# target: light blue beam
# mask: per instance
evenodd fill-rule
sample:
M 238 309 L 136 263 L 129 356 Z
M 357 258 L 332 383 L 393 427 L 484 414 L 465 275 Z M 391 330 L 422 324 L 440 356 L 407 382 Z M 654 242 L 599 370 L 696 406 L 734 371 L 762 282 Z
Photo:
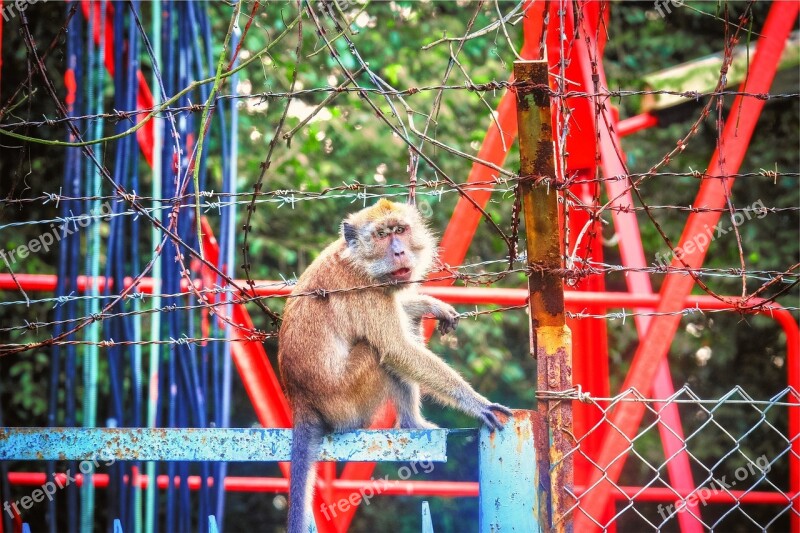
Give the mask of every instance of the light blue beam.
M 194 461 L 265 462 L 290 460 L 291 429 L 177 428 L 0 428 L 0 460 L 89 460 L 107 464 L 114 461 Z M 362 430 L 330 434 L 325 437 L 319 459 L 323 461 L 423 461 L 446 462 L 447 429 L 433 429 L 429 430 Z

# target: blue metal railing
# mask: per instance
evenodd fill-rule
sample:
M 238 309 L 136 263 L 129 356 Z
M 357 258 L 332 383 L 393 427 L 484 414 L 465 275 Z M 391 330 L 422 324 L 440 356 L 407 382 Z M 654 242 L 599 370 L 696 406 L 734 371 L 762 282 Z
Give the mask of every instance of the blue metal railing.
M 177 428 L 0 428 L 0 461 L 18 460 L 29 461 L 92 461 L 110 463 L 117 461 L 182 461 L 273 462 L 290 460 L 291 429 Z M 485 428 L 480 429 L 479 454 L 479 484 L 480 488 L 479 531 L 539 532 L 546 519 L 546 510 L 539 503 L 547 500 L 541 495 L 546 489 L 540 483 L 537 447 L 534 437 L 537 414 L 529 411 L 516 411 L 514 417 L 507 421 L 502 431 L 491 433 Z M 446 429 L 426 430 L 360 430 L 326 435 L 319 457 L 321 461 L 377 461 L 381 462 L 424 461 L 443 462 L 447 460 L 446 449 L 448 434 L 454 432 Z M 423 508 L 423 531 L 433 531 L 430 510 L 426 504 Z M 212 523 L 216 526 L 216 519 L 209 515 L 209 531 Z

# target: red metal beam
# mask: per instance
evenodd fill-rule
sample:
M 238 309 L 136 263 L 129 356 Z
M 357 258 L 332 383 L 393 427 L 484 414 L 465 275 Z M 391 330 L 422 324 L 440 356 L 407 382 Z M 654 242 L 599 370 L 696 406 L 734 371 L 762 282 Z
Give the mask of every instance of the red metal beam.
M 584 97 L 569 97 L 555 102 L 560 108 L 554 109 L 553 122 L 557 138 L 564 138 L 566 143 L 556 143 L 558 167 L 565 165 L 562 176 L 569 176 L 576 181 L 569 192 L 586 205 L 595 205 L 600 197 L 597 177 L 597 136 L 593 101 Z M 568 318 L 567 323 L 572 333 L 572 383 L 581 385 L 584 391 L 596 397 L 608 397 L 610 393 L 608 358 L 608 336 L 606 319 L 582 319 Z M 587 60 L 572 47 L 560 40 L 562 35 L 574 35 L 574 21 L 565 2 L 552 2 L 550 7 L 547 52 L 551 72 L 570 80 L 565 89 L 588 93 L 594 92 L 591 83 L 581 80 L 582 62 Z M 591 459 L 599 453 L 607 428 L 601 424 L 602 412 L 594 406 L 579 402 L 573 402 L 572 432 L 580 441 L 580 452 L 574 459 L 574 484 L 579 485 L 585 484 L 592 467 Z M 600 219 L 592 217 L 589 210 L 574 208 L 564 218 L 569 230 L 569 249 L 562 252 L 599 263 L 603 263 L 602 228 Z M 586 2 L 581 4 L 582 20 L 593 28 L 598 28 L 607 22 L 610 5 L 599 2 Z M 600 292 L 605 291 L 604 275 L 595 275 L 582 280 L 574 288 L 578 290 Z M 602 30 L 596 34 L 600 40 L 597 44 L 597 54 L 602 57 L 606 33 Z M 606 520 L 610 520 L 614 514 L 613 505 L 608 505 Z M 595 314 L 605 314 L 605 308 L 595 308 Z M 615 530 L 613 523 L 609 528 L 611 533 Z M 567 155 L 563 157 L 562 148 Z M 579 234 L 584 236 L 578 241 Z
M 618 121 L 616 128 L 616 132 L 619 137 L 623 137 L 645 129 L 657 126 L 659 122 L 657 117 L 655 115 L 648 113 L 644 113 Z M 605 85 L 605 79 L 601 82 Z
M 695 486 L 689 457 L 684 446 L 684 435 L 677 405 L 659 405 L 662 423 L 658 427 L 667 463 L 667 472 L 672 486 L 679 490 L 689 491 Z M 617 114 L 608 112 L 601 106 L 597 106 L 589 123 L 597 124 L 599 131 L 584 134 L 591 145 L 585 147 L 585 151 L 599 152 L 602 171 L 605 178 L 625 175 L 624 158 L 619 137 L 614 130 Z M 578 71 L 571 73 L 570 79 L 578 79 L 585 92 L 594 93 L 608 86 L 601 57 L 603 52 L 594 43 L 595 35 L 602 34 L 596 25 L 588 27 L 584 23 L 580 28 L 585 38 L 576 40 L 577 61 L 572 61 Z M 619 240 L 621 260 L 624 266 L 639 268 L 648 266 L 634 210 L 612 209 L 612 217 Z M 668 364 L 665 359 L 660 365 L 653 384 L 653 394 L 657 397 L 668 398 L 675 392 Z M 626 182 L 608 179 L 605 183 L 609 198 L 615 199 L 613 207 L 634 205 L 631 193 Z M 696 533 L 702 532 L 701 511 L 697 502 L 693 501 L 688 504 L 688 512 L 680 514 L 678 518 L 682 531 Z M 626 274 L 625 279 L 629 292 L 647 294 L 653 293 L 649 276 L 644 270 L 634 270 Z M 640 339 L 644 338 L 651 321 L 649 316 L 636 315 L 634 321 Z M 613 507 L 606 506 L 602 516 L 598 515 L 593 517 L 598 523 L 605 524 L 614 516 Z M 588 467 L 579 482 L 588 483 L 593 469 Z M 653 121 L 654 117 L 632 121 L 634 126 Z M 591 458 L 596 460 L 600 451 L 600 446 L 591 448 Z M 604 432 L 599 433 L 605 443 Z
M 422 285 L 420 293 L 431 295 L 454 304 L 474 305 L 479 304 L 512 305 L 524 305 L 527 301 L 528 289 L 472 287 L 439 287 Z M 605 308 L 635 308 L 656 309 L 661 303 L 663 297 L 659 294 L 637 294 L 625 292 L 609 292 L 565 291 L 565 303 L 575 310 Z M 54 292 L 57 276 L 45 274 L 15 274 L 25 292 Z M 683 305 L 697 307 L 702 310 L 736 310 L 732 305 L 710 295 L 686 295 Z M 279 296 L 288 294 L 292 290 L 282 285 L 282 281 L 256 280 L 256 294 L 260 296 Z M 789 318 L 793 320 L 791 313 L 775 302 L 770 302 L 754 313 L 769 316 L 773 313 L 786 313 Z M 0 290 L 13 291 L 18 290 L 10 274 L 0 274 Z M 144 278 L 139 286 L 140 292 L 152 293 L 152 283 L 150 278 Z M 85 276 L 79 276 L 78 291 L 83 292 L 86 286 Z M 756 305 L 763 300 L 755 299 L 749 303 Z M 104 283 L 104 277 L 98 276 L 98 283 Z M 246 280 L 234 280 L 244 285 Z M 113 289 L 114 284 L 112 279 L 109 286 Z M 126 287 L 131 279 L 126 278 Z
M 568 318 L 567 324 L 572 333 L 572 346 L 573 384 L 581 384 L 584 391 L 596 397 L 608 397 L 610 392 L 607 320 L 600 318 Z M 595 457 L 601 448 L 607 428 L 599 424 L 602 419 L 602 412 L 592 405 L 581 402 L 573 402 L 573 432 L 580 441 L 581 453 L 575 456 L 574 483 L 580 486 L 588 481 L 587 476 L 592 467 L 590 458 Z M 586 258 L 596 263 L 603 263 L 602 227 L 599 218 L 590 221 L 590 212 L 583 210 L 572 210 L 568 219 L 570 234 L 573 238 L 581 233 L 588 223 L 593 237 L 587 234 L 576 251 L 570 250 L 566 253 L 574 253 L 577 257 Z M 571 192 L 589 206 L 597 196 L 598 182 L 579 183 L 570 188 Z M 605 292 L 605 277 L 597 274 L 581 281 L 574 292 Z M 592 180 L 597 173 L 593 168 L 577 171 L 578 179 Z M 595 307 L 594 314 L 604 315 L 607 308 Z M 575 175 L 573 169 L 568 169 L 568 175 Z
M 621 473 L 630 443 L 638 428 L 646 407 L 640 402 L 622 403 L 612 414 L 611 422 L 619 431 L 610 432 L 598 461 L 599 469 L 594 472 L 589 485 L 595 487 L 582 499 L 575 526 L 578 531 L 593 530 L 591 517 L 599 516 L 610 500 L 610 496 Z M 774 77 L 780 55 L 797 16 L 798 4 L 794 2 L 774 2 L 767 17 L 751 67 L 751 73 L 741 90 L 753 93 L 767 93 Z M 736 98 L 722 134 L 720 146 L 725 150 L 725 160 L 716 149 L 707 173 L 711 175 L 737 173 L 764 102 L 755 98 L 745 98 L 740 95 Z M 680 321 L 680 314 L 666 314 L 655 317 L 635 355 L 623 389 L 634 388 L 647 395 L 669 348 Z M 690 214 L 680 242 L 681 246 L 710 227 L 715 227 L 722 213 L 713 209 L 725 207 L 726 194 L 722 180 L 705 180 L 701 185 L 695 205 L 711 208 L 713 211 Z M 662 300 L 657 310 L 661 313 L 670 313 L 680 309 L 695 282 L 689 276 L 673 275 L 667 277 L 661 290 Z M 790 439 L 795 438 L 792 445 L 794 458 L 790 460 L 790 490 L 797 491 L 800 475 L 796 458 L 800 453 L 800 439 L 796 438 L 799 419 L 790 408 Z M 691 268 L 700 268 L 705 256 L 705 250 L 695 249 L 694 253 L 685 253 L 684 260 Z M 792 517 L 793 530 L 800 528 L 800 520 L 796 512 Z M 732 187 L 734 180 L 729 178 L 727 186 Z M 676 259 L 672 266 L 682 266 Z M 800 513 L 800 501 L 795 509 Z
M 426 481 L 408 480 L 392 480 L 385 484 L 381 481 L 380 490 L 376 490 L 376 482 L 372 480 L 348 480 L 336 479 L 331 482 L 332 488 L 338 498 L 342 494 L 365 488 L 372 488 L 376 495 L 387 496 L 391 495 L 412 496 L 464 497 L 478 497 L 479 489 L 477 482 Z M 224 483 L 226 492 L 269 493 L 286 493 L 289 489 L 289 482 L 288 478 L 237 476 L 225 476 Z M 11 485 L 30 486 L 40 486 L 50 480 L 44 473 L 32 472 L 9 472 L 8 478 Z M 127 474 L 123 478 L 127 486 L 149 487 L 149 477 L 145 475 L 134 475 L 133 482 Z M 107 488 L 110 481 L 108 474 L 101 473 L 92 475 L 94 484 L 97 488 Z M 201 476 L 193 475 L 186 478 L 190 490 L 198 490 L 201 486 Z M 158 475 L 157 480 L 158 489 L 166 489 L 170 483 L 167 475 Z M 70 484 L 83 485 L 84 477 L 79 473 Z M 60 472 L 54 478 L 62 484 L 66 483 L 66 475 Z M 215 483 L 214 477 L 207 477 L 207 486 L 213 487 Z M 173 484 L 177 487 L 181 485 L 181 477 L 175 476 Z M 319 483 L 317 489 L 328 490 L 327 483 Z
M 393 480 L 375 494 L 382 496 L 479 497 L 479 482 L 465 482 Z M 755 505 L 786 505 L 800 496 L 796 493 L 730 490 L 726 491 L 716 491 L 704 498 L 705 503 L 737 503 Z M 290 482 L 285 478 L 238 476 L 226 476 L 224 483 L 226 492 L 267 493 L 287 493 Z M 694 493 L 679 492 L 668 488 L 649 488 L 634 486 L 623 486 L 613 495 L 616 501 L 659 502 L 675 502 L 692 497 Z M 9 484 L 21 486 L 41 486 L 50 479 L 44 473 L 32 472 L 8 472 Z M 334 480 L 332 489 L 338 494 L 375 487 L 374 480 Z M 149 476 L 135 474 L 132 483 L 129 476 L 125 474 L 124 479 L 129 486 L 149 487 Z M 110 482 L 109 474 L 100 473 L 92 475 L 93 483 L 97 488 L 107 488 Z M 202 485 L 200 476 L 193 475 L 186 478 L 190 490 L 198 490 Z M 170 483 L 167 475 L 158 475 L 157 483 L 158 489 L 166 489 Z M 80 487 L 84 482 L 84 477 L 78 473 L 71 482 Z M 61 484 L 66 484 L 66 474 L 60 473 L 54 478 Z M 585 486 L 575 486 L 576 496 L 586 494 Z M 206 486 L 213 487 L 215 483 L 214 477 L 207 477 Z M 177 487 L 181 485 L 182 479 L 176 475 L 172 484 Z

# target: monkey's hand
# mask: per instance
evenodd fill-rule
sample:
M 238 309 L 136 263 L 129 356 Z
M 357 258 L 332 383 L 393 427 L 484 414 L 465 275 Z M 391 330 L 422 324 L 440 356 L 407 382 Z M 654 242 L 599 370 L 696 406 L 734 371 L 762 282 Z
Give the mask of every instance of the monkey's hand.
M 440 301 L 434 312 L 434 316 L 439 320 L 438 328 L 439 332 L 444 335 L 456 329 L 459 319 L 459 313 L 451 306 Z
M 508 416 L 512 416 L 512 411 L 503 405 L 495 403 L 491 403 L 484 406 L 479 416 L 482 420 L 489 428 L 490 432 L 496 429 L 502 429 L 503 424 L 495 413 L 495 411 Z
M 424 295 L 411 295 L 405 296 L 402 302 L 403 308 L 411 319 L 414 328 L 418 329 L 422 317 L 428 315 L 433 315 L 439 322 L 438 328 L 442 335 L 455 330 L 459 319 L 459 313 L 451 306 L 435 298 Z

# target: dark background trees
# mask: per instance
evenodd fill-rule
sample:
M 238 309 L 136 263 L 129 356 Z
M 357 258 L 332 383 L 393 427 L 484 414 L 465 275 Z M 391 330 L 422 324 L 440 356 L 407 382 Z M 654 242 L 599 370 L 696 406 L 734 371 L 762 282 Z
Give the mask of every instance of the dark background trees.
M 276 152 L 264 189 L 319 191 L 345 183 L 380 184 L 407 183 L 408 150 L 356 93 L 344 93 Z M 702 398 L 716 398 L 740 384 L 755 398 L 769 398 L 786 385 L 786 340 L 777 325 L 766 318 L 728 314 L 687 315 L 669 354 L 676 388 L 687 383 Z M 422 51 L 422 47 L 443 35 L 462 36 L 474 13 L 476 30 L 498 18 L 494 2 L 394 2 L 352 4 L 343 11 L 354 20 L 352 41 L 373 70 L 397 89 L 440 85 L 452 50 L 445 44 Z M 663 18 L 654 11 L 652 2 L 612 2 L 604 64 L 612 88 L 642 89 L 645 74 L 723 50 L 725 13 L 717 3 L 693 2 Z M 505 312 L 463 321 L 456 335 L 431 340 L 431 345 L 487 396 L 515 407 L 534 406 L 535 364 L 528 355 L 528 324 L 524 312 Z M 298 274 L 336 234 L 342 215 L 363 205 L 351 195 L 331 194 L 321 199 L 293 204 L 263 203 L 257 208 L 250 237 L 254 279 L 289 279 Z M 0 362 L 0 398 L 6 425 L 46 425 L 48 355 L 43 351 L 10 357 Z M 783 98 L 767 103 L 741 171 L 775 170 L 798 172 L 799 99 Z M 63 151 L 46 146 L 3 141 L 0 151 L 0 198 L 18 199 L 56 189 L 63 171 Z M 476 92 L 457 89 L 445 91 L 431 134 L 440 142 L 475 155 L 502 92 Z M 783 270 L 799 261 L 798 213 L 790 209 L 740 226 L 748 269 Z M 239 191 L 251 188 L 284 106 L 279 99 L 241 98 Z M 640 132 L 623 140 L 631 172 L 645 171 L 665 154 L 696 117 L 697 106 L 689 104 L 672 113 L 669 125 Z M 474 84 L 507 79 L 514 56 L 501 32 L 466 41 L 458 59 Z M 294 34 L 256 66 L 243 71 L 238 87 L 223 86 L 223 93 L 243 95 L 288 89 L 296 63 Z M 421 498 L 379 498 L 359 510 L 353 528 L 358 531 L 416 531 Z M 267 523 L 263 530 L 280 530 L 284 514 L 284 497 L 237 493 L 228 495 L 228 527 L 236 531 Z M 739 179 L 733 193 L 738 207 L 761 200 L 768 207 L 800 206 L 797 177 Z M 301 88 L 327 87 L 345 79 L 340 68 L 325 50 L 310 55 L 324 45 L 307 22 L 297 80 Z M 269 2 L 260 9 L 242 50 L 245 55 L 269 42 L 297 12 L 293 3 Z M 619 389 L 637 343 L 632 321 L 609 320 L 612 392 Z M 12 19 L 3 33 L 2 99 L 27 76 L 25 49 Z M 641 192 L 651 205 L 690 205 L 698 188 L 696 178 L 650 179 Z M 710 118 L 684 152 L 664 169 L 678 173 L 705 169 L 715 146 L 718 130 Z M 460 531 L 477 518 L 475 501 L 468 499 L 433 499 L 432 508 L 437 531 Z M 421 479 L 476 479 L 476 444 L 455 439 L 449 460 Z M 48 42 L 65 17 L 63 3 L 36 6 L 29 20 L 39 41 Z M 504 258 L 505 246 L 486 225 L 481 225 L 465 262 L 471 264 Z M 2 203 L 0 223 L 57 217 L 54 205 Z M 458 197 L 451 192 L 431 197 L 421 188 L 418 200 L 429 207 L 431 226 L 443 230 Z M 735 238 L 729 234 L 713 243 L 705 267 L 736 268 L 739 264 Z M 12 115 L 24 121 L 57 115 L 49 100 L 36 91 Z M 472 163 L 434 148 L 425 148 L 444 171 L 458 180 L 465 180 Z M 52 252 L 39 254 L 15 265 L 16 273 L 54 273 L 59 258 Z M 689 447 L 706 464 L 724 452 L 716 435 L 700 433 Z M 295 98 L 285 126 L 291 128 L 328 94 L 321 92 Z M 224 3 L 209 4 L 218 54 L 232 8 Z M 237 379 L 233 425 L 248 426 L 256 422 L 245 393 Z M 507 193 L 495 193 L 487 211 L 506 229 L 510 224 L 512 200 Z M 425 414 L 444 427 L 472 426 L 475 422 L 451 410 L 428 407 Z M 432 108 L 437 91 L 422 91 L 404 98 L 415 111 L 418 128 Z M 658 220 L 670 237 L 677 240 L 686 218 L 684 211 L 657 211 Z M 667 248 L 643 214 L 638 218 L 646 251 L 651 257 Z M 219 136 L 211 129 L 208 184 L 211 189 L 220 182 Z M 36 236 L 36 227 L 4 228 L 2 246 L 8 249 Z M 746 444 L 755 455 L 780 453 L 783 442 L 766 437 Z M 725 276 L 706 280 L 716 292 L 737 294 L 739 278 Z M 637 96 L 614 100 L 623 118 L 638 113 L 642 102 Z M 273 465 L 232 466 L 231 474 L 273 475 Z M 657 461 L 660 451 L 655 435 L 639 442 L 636 449 Z M 797 70 L 782 73 L 779 91 L 797 93 Z M 65 60 L 58 47 L 47 63 L 58 84 Z M 19 324 L 19 308 L 0 305 L 0 324 Z M 33 304 L 24 314 L 44 320 L 53 312 L 48 304 Z M 770 3 L 755 3 L 753 32 L 762 26 Z M 703 421 L 700 411 L 685 407 L 687 431 Z M 357 69 L 342 39 L 334 42 L 347 68 Z M 56 128 L 29 129 L 29 134 L 60 139 L 64 131 Z M 626 290 L 622 274 L 607 276 L 608 290 Z M 620 264 L 615 246 L 604 246 L 606 263 Z M 498 286 L 523 287 L 524 277 L 508 276 Z M 780 299 L 785 306 L 798 306 L 797 288 Z M 447 83 L 462 86 L 466 80 L 456 67 Z M 521 42 L 520 24 L 508 28 L 515 47 Z M 396 474 L 396 465 L 381 465 L 375 477 Z M 730 2 L 730 21 L 744 8 L 744 2 Z M 512 146 L 505 168 L 516 169 L 518 157 Z M 434 179 L 436 174 L 422 164 L 419 180 Z M 732 425 L 744 419 L 733 412 L 720 416 Z M 385 100 L 371 96 L 388 116 L 392 113 Z M 785 432 L 785 419 L 776 415 L 771 423 Z M 613 243 L 613 225 L 608 223 L 604 240 Z M 9 342 L 20 342 L 19 335 L 0 334 Z M 4 292 L 3 301 L 20 299 L 16 293 Z M 266 342 L 267 353 L 276 354 L 276 342 Z M 507 13 L 515 4 L 501 1 L 500 10 Z M 259 325 L 268 329 L 268 321 L 254 312 Z M 384 189 L 403 198 L 404 188 Z M 635 483 L 636 468 L 625 474 Z M 662 278 L 652 276 L 657 288 Z M 280 312 L 280 302 L 269 301 Z

